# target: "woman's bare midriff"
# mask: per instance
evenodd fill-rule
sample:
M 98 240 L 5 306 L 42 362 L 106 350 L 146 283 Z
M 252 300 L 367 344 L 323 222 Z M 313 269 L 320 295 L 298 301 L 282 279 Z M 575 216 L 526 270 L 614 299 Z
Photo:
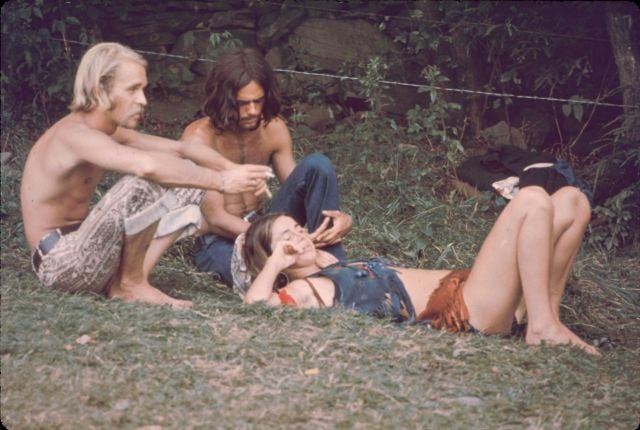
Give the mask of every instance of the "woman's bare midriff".
M 430 270 L 410 268 L 394 268 L 397 272 L 405 287 L 411 299 L 417 314 L 424 310 L 432 293 L 439 285 L 439 281 L 452 271 L 450 270 Z
M 417 315 L 426 308 L 427 303 L 432 293 L 439 285 L 439 281 L 452 271 L 450 270 L 429 270 L 409 268 L 400 268 L 394 267 L 405 287 L 411 299 Z M 317 278 L 310 278 L 325 303 L 332 303 L 335 292 L 335 287 L 333 283 L 329 278 L 323 277 Z M 303 284 L 299 284 L 298 288 L 291 292 L 295 299 L 302 303 L 312 303 L 315 305 L 309 307 L 318 307 L 310 289 Z

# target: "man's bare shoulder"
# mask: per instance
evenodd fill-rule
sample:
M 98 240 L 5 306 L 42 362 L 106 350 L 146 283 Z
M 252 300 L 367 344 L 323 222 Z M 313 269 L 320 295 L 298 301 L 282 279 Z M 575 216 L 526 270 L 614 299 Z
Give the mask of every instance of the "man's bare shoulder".
M 67 136 L 72 136 L 79 132 L 84 131 L 89 131 L 90 129 L 81 119 L 76 113 L 71 113 L 66 116 L 62 118 L 51 127 L 49 129 L 43 136 L 50 135 L 55 135 L 60 137 Z
M 82 142 L 86 142 L 88 137 L 99 135 L 104 136 L 109 136 L 108 134 L 90 125 L 83 119 L 81 114 L 75 113 L 71 113 L 61 119 L 46 131 L 39 140 L 55 145 L 60 144 L 68 144 L 77 141 Z
M 289 134 L 289 130 L 287 126 L 286 121 L 281 116 L 274 118 L 267 123 L 264 128 L 265 132 L 270 133 L 285 133 Z
M 185 129 L 182 135 L 181 140 L 185 141 L 190 140 L 199 140 L 204 143 L 208 143 L 214 141 L 217 135 L 208 117 L 204 117 L 194 121 L 189 124 Z
M 268 122 L 263 129 L 262 133 L 263 135 L 263 140 L 272 145 L 291 145 L 291 136 L 285 120 L 281 117 L 277 117 Z

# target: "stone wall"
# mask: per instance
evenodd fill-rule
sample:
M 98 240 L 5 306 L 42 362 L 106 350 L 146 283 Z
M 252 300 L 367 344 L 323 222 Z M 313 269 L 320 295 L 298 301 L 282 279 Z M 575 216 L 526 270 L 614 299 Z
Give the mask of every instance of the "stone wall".
M 129 0 L 124 7 L 119 9 L 106 3 L 105 13 L 109 15 L 99 30 L 101 39 L 119 41 L 143 52 L 150 64 L 150 116 L 164 121 L 198 117 L 203 95 L 204 81 L 216 57 L 224 50 L 237 46 L 254 47 L 263 52 L 271 65 L 276 69 L 284 93 L 283 114 L 294 113 L 311 127 L 320 129 L 355 112 L 369 109 L 362 86 L 357 81 L 304 75 L 286 72 L 291 70 L 360 77 L 366 73 L 364 67 L 371 57 L 380 56 L 391 66 L 386 72 L 385 79 L 403 82 L 423 82 L 420 73 L 426 65 L 433 62 L 432 51 L 425 49 L 419 55 L 408 58 L 389 34 L 410 33 L 416 16 L 429 16 L 430 2 L 368 2 L 236 0 L 207 1 L 203 0 L 169 1 L 153 3 L 146 0 Z M 426 103 L 428 97 L 414 88 L 391 85 L 385 91 L 382 110 L 386 116 L 399 120 L 403 119 L 407 110 Z M 524 139 L 527 146 L 541 147 L 549 135 L 554 133 L 546 116 L 539 124 L 531 119 L 541 115 L 528 113 L 526 119 L 518 120 L 522 112 L 516 111 L 509 125 L 526 131 Z M 483 141 L 482 129 L 468 132 L 473 141 Z M 487 118 L 487 127 L 508 119 L 499 114 L 494 118 Z M 455 72 L 445 71 L 452 79 L 451 86 L 467 86 L 465 82 L 456 82 Z M 469 108 L 472 99 L 457 100 Z M 506 138 L 510 143 L 517 132 L 510 131 Z M 221 38 L 222 33 L 229 33 L 230 39 Z M 444 97 L 455 97 L 449 92 Z
M 153 82 L 151 110 L 162 116 L 196 116 L 201 102 L 203 82 L 212 64 L 212 60 L 224 50 L 236 46 L 254 47 L 263 52 L 273 68 L 355 76 L 362 75 L 362 66 L 373 56 L 389 55 L 399 50 L 390 37 L 384 34 L 379 25 L 385 13 L 398 13 L 397 6 L 381 4 L 375 15 L 361 13 L 362 5 L 320 1 L 275 3 L 237 0 L 223 1 L 172 1 L 157 3 L 139 0 L 129 1 L 127 8 L 105 22 L 100 30 L 103 40 L 115 40 L 142 51 L 151 64 L 149 72 Z M 317 116 L 328 115 L 328 110 L 319 107 L 336 97 L 339 88 L 342 100 L 361 107 L 367 105 L 356 82 L 327 78 L 310 77 L 278 72 L 286 96 L 296 89 L 296 101 L 306 97 L 308 102 L 284 107 L 310 114 L 310 122 L 324 124 Z M 385 108 L 389 114 L 403 115 L 405 111 L 418 103 L 419 96 L 415 90 L 392 86 L 388 91 L 389 102 Z M 417 78 L 421 69 L 420 64 L 413 59 L 406 66 L 390 72 L 388 78 L 409 81 Z M 214 47 L 209 38 L 218 36 L 227 31 L 232 36 Z M 185 59 L 156 55 L 151 53 L 167 54 L 189 58 Z M 162 103 L 168 103 L 167 109 L 163 109 Z

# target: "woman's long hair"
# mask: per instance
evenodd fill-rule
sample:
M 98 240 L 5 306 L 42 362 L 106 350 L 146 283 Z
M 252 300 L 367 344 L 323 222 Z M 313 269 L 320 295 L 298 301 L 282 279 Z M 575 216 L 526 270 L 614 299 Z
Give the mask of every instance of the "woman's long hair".
M 282 216 L 287 216 L 287 213 L 272 213 L 264 216 L 254 221 L 245 234 L 245 242 L 243 250 L 243 257 L 248 269 L 254 277 L 262 270 L 267 260 L 271 255 L 273 251 L 271 247 L 272 235 L 272 228 L 275 221 Z
M 280 87 L 272 69 L 259 51 L 250 48 L 238 49 L 219 56 L 210 72 L 205 85 L 206 99 L 202 110 L 209 118 L 214 128 L 220 132 L 238 129 L 239 111 L 237 96 L 239 90 L 254 81 L 262 87 L 265 96 L 262 115 L 265 124 L 279 115 L 281 102 Z

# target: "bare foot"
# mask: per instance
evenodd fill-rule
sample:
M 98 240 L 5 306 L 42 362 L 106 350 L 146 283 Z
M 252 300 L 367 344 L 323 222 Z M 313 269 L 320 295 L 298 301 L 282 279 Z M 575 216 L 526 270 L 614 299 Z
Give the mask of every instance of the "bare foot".
M 532 345 L 537 345 L 543 343 L 552 345 L 571 344 L 579 347 L 588 353 L 599 356 L 601 355 L 597 348 L 588 344 L 580 338 L 568 328 L 561 323 L 558 323 L 543 329 L 536 329 L 529 324 L 525 339 L 527 344 Z
M 192 306 L 192 302 L 187 300 L 174 299 L 151 285 L 147 283 L 135 284 L 136 285 L 121 283 L 112 286 L 109 291 L 108 297 L 123 300 L 129 302 L 140 302 L 158 305 L 169 305 L 175 309 L 187 309 Z

